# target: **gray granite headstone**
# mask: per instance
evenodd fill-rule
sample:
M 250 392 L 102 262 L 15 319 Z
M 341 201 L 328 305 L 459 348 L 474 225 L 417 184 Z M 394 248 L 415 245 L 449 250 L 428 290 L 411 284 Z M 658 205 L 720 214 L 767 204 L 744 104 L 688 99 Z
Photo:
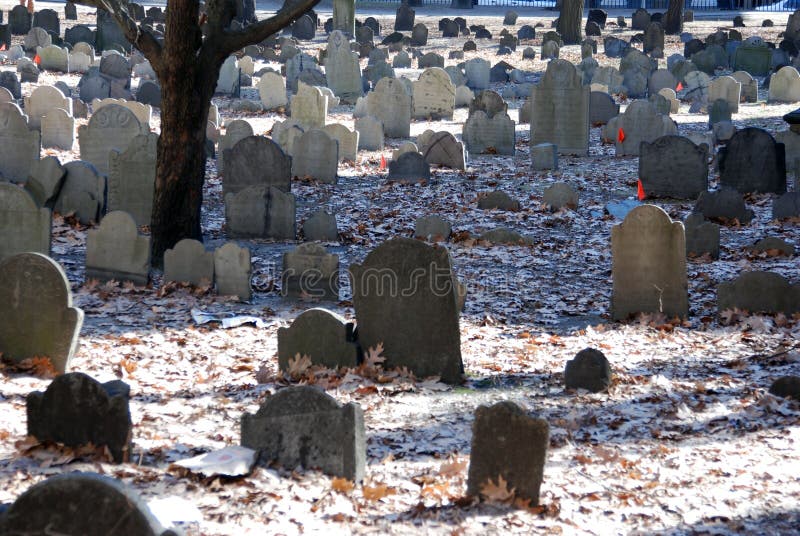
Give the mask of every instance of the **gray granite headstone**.
M 430 169 L 430 165 L 419 152 L 407 152 L 400 155 L 397 160 L 392 160 L 389 165 L 388 179 L 399 182 L 412 183 L 429 180 L 431 176 Z
M 295 141 L 292 163 L 292 175 L 297 177 L 314 179 L 327 184 L 335 184 L 337 180 L 338 155 L 339 147 L 338 142 L 322 130 L 318 129 L 310 129 L 302 134 L 299 139 Z
M 0 177 L 15 182 L 25 182 L 35 162 L 39 160 L 40 146 L 40 133 L 34 129 L 28 129 L 27 118 L 16 104 L 8 103 L 1 103 L 0 108 L 0 123 L 3 127 L 0 131 Z
M 25 184 L 25 188 L 39 207 L 43 207 L 52 208 L 55 204 L 65 179 L 66 171 L 56 156 L 48 156 L 35 162 Z
M 296 233 L 296 200 L 293 194 L 284 192 L 277 187 L 260 185 L 262 186 L 250 186 L 235 193 L 225 194 L 226 225 L 228 237 L 242 237 L 273 238 L 281 240 L 294 240 Z
M 583 84 L 580 75 L 574 65 L 566 60 L 553 60 L 548 64 L 547 69 L 539 84 L 534 86 L 531 96 L 533 112 L 530 142 L 531 146 L 543 143 L 554 143 L 561 154 L 587 155 L 589 142 L 589 87 Z
M 105 174 L 109 173 L 109 157 L 112 150 L 124 151 L 131 143 L 135 137 L 142 133 L 142 126 L 132 111 L 118 104 L 108 104 L 93 113 L 87 125 L 78 127 L 78 133 L 81 159 L 93 164 L 99 172 Z
M 639 176 L 646 195 L 650 197 L 664 197 L 680 199 L 696 199 L 700 193 L 708 189 L 708 164 L 709 150 L 707 144 L 696 145 L 689 139 L 681 136 L 667 135 L 659 138 L 652 142 L 642 141 L 640 148 L 639 167 Z
M 305 239 L 311 241 L 334 242 L 338 240 L 338 232 L 336 219 L 335 215 L 322 210 L 318 210 L 311 215 L 303 224 L 302 228 Z
M 90 163 L 78 160 L 67 163 L 63 166 L 66 173 L 63 185 L 59 194 L 53 210 L 65 216 L 73 211 L 81 223 L 86 224 L 93 222 L 97 222 L 105 207 L 106 193 L 106 177 L 98 173 L 97 169 Z

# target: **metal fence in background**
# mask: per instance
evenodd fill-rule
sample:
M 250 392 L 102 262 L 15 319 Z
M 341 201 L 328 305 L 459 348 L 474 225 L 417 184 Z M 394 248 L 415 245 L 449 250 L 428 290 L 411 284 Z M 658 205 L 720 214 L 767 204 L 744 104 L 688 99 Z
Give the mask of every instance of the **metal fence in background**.
M 768 12 L 792 12 L 800 8 L 800 0 L 685 0 L 685 9 L 690 9 L 696 11 L 711 11 L 726 10 Z M 627 9 L 634 10 L 641 7 L 650 10 L 666 10 L 670 0 L 584 0 L 585 8 L 616 9 Z M 484 6 L 520 7 L 556 8 L 556 0 L 478 0 L 477 5 Z M 452 4 L 452 0 L 411 0 L 410 5 L 423 6 L 427 5 L 448 6 Z M 400 4 L 402 0 L 365 0 L 365 4 Z

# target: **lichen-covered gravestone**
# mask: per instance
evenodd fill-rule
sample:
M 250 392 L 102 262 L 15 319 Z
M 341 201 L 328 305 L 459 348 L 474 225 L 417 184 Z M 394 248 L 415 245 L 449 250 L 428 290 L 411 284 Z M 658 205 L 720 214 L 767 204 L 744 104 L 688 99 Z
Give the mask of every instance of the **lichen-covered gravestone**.
M 640 148 L 639 167 L 639 177 L 646 195 L 652 197 L 664 197 L 680 199 L 696 199 L 700 193 L 708 189 L 708 148 L 706 144 L 696 145 L 686 137 L 667 135 L 659 138 L 652 142 L 642 141 Z
M 0 182 L 0 261 L 13 255 L 26 252 L 37 252 L 46 255 L 50 255 L 51 223 L 51 214 L 48 208 L 40 208 L 29 193 L 19 186 L 13 184 Z
M 612 317 L 616 320 L 626 320 L 631 314 L 646 313 L 662 313 L 669 318 L 675 317 L 686 318 L 688 314 L 688 285 L 684 229 L 682 222 L 673 222 L 664 210 L 654 205 L 643 205 L 633 209 L 621 224 L 615 225 L 611 232 L 612 258 Z
M 505 484 L 508 491 L 514 490 L 515 498 L 529 501 L 532 506 L 538 504 L 540 490 L 549 442 L 549 426 L 546 420 L 529 416 L 518 406 L 512 402 L 504 401 L 491 406 L 480 406 L 476 411 L 472 431 L 472 439 L 467 488 L 467 495 L 479 496 L 487 485 L 502 486 L 501 479 Z
M 360 356 L 360 350 L 356 338 L 354 325 L 335 313 L 322 308 L 314 308 L 305 311 L 294 320 L 289 328 L 278 328 L 278 361 L 280 370 L 287 371 L 290 367 L 289 361 L 306 355 L 313 365 L 318 365 L 333 369 L 344 367 L 357 367 Z
M 138 234 L 136 223 L 131 215 L 122 211 L 113 211 L 104 217 L 99 227 L 88 231 L 86 243 L 86 279 L 129 281 L 137 285 L 146 285 L 149 278 L 150 237 Z
M 311 298 L 337 301 L 339 297 L 339 259 L 338 255 L 328 253 L 323 245 L 312 243 L 300 244 L 295 250 L 284 252 L 281 291 L 282 296 L 292 298 Z
M 119 210 L 128 212 L 133 218 L 137 225 L 149 225 L 151 218 L 155 180 L 158 135 L 154 133 L 136 135 L 127 147 L 123 148 L 124 152 L 112 150 L 109 154 L 108 199 L 107 205 L 109 211 Z
M 0 261 L 0 319 L 0 351 L 4 359 L 17 363 L 26 359 L 36 357 L 47 357 L 57 372 L 65 373 L 78 344 L 78 336 L 83 320 L 83 310 L 73 307 L 69 283 L 62 267 L 52 259 L 39 253 L 28 252 L 12 256 Z
M 284 467 L 293 468 L 300 465 L 308 469 L 318 469 L 324 473 L 358 482 L 364 479 L 366 444 L 363 411 L 357 403 L 351 403 L 341 406 L 329 395 L 311 386 L 293 386 L 281 390 L 266 399 L 256 414 L 243 414 L 241 422 L 241 445 L 259 451 L 262 462 L 276 461 Z
M 119 536 L 177 536 L 176 532 L 164 529 L 141 498 L 118 481 L 103 475 L 91 473 L 72 472 L 53 476 L 31 487 L 12 504 L 0 520 L 0 530 L 1 534 L 38 535 L 54 534 L 65 535 L 82 535 L 99 534 Z
M 74 447 L 92 444 L 99 447 L 107 446 L 114 460 L 119 464 L 129 460 L 132 423 L 129 408 L 130 387 L 124 382 L 117 380 L 101 384 L 86 374 L 74 372 L 56 377 L 44 392 L 34 391 L 26 397 L 28 433 L 42 442 L 51 441 Z
M 361 346 L 366 349 L 383 345 L 386 367 L 406 367 L 419 377 L 438 376 L 446 383 L 456 383 L 461 380 L 463 369 L 461 354 L 456 285 L 448 252 L 445 248 L 427 245 L 419 241 L 405 238 L 395 238 L 385 242 L 368 254 L 363 263 L 350 265 L 351 284 Z
M 172 281 L 181 282 L 186 282 L 196 285 L 210 285 L 214 278 L 214 261 L 213 252 L 207 251 L 201 242 L 191 239 L 183 239 L 176 244 L 174 248 L 166 250 L 164 257 L 164 283 Z
M 78 127 L 78 134 L 81 159 L 93 164 L 101 174 L 107 174 L 109 170 L 109 155 L 112 150 L 125 150 L 134 138 L 142 132 L 141 123 L 129 109 L 117 104 L 110 104 L 104 106 L 92 114 L 87 125 Z
M 530 142 L 531 146 L 543 143 L 552 143 L 556 145 L 560 154 L 587 155 L 589 142 L 589 86 L 582 84 L 581 77 L 574 65 L 566 60 L 553 60 L 548 64 L 547 69 L 539 84 L 533 87 L 531 97 L 533 112 Z
M 235 242 L 229 242 L 214 251 L 214 275 L 216 287 L 218 294 L 236 296 L 243 301 L 249 301 L 252 296 L 250 281 L 252 270 L 250 249 L 243 247 L 239 247 Z

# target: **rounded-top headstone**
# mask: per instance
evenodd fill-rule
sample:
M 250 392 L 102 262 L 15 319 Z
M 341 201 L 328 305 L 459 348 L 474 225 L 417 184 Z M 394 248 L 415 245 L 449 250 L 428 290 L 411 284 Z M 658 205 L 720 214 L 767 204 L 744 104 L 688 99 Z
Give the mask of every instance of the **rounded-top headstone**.
M 598 350 L 591 348 L 586 348 L 578 353 L 575 358 L 567 362 L 564 373 L 565 379 L 565 387 L 568 389 L 575 389 L 582 388 L 594 393 L 606 390 L 610 386 L 612 373 L 610 365 L 603 353 Z

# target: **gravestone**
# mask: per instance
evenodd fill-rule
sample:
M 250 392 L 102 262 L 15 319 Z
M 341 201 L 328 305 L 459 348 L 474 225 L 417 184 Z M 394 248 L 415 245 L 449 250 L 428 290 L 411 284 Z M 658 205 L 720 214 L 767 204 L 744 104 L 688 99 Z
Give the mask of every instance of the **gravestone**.
M 786 173 L 785 146 L 777 142 L 767 131 L 753 127 L 748 127 L 737 131 L 724 147 L 719 150 L 720 186 L 734 188 L 742 193 L 756 192 L 781 194 L 786 192 Z
M 303 129 L 320 128 L 324 128 L 328 107 L 328 99 L 319 87 L 311 86 L 299 81 L 297 93 L 291 100 L 291 118 L 296 121 Z
M 265 110 L 273 110 L 287 106 L 288 102 L 286 91 L 285 79 L 280 74 L 272 72 L 267 72 L 262 75 L 257 85 L 261 102 Z
M 703 215 L 705 219 L 712 219 L 721 220 L 725 222 L 738 221 L 739 224 L 748 225 L 754 216 L 753 210 L 747 208 L 741 194 L 734 190 L 729 188 L 722 188 L 721 190 L 710 192 L 702 192 L 698 198 L 693 211 Z
M 374 43 L 374 33 L 372 29 L 368 26 L 362 25 L 362 26 L 355 28 L 355 41 L 361 45 L 367 45 L 372 46 Z
M 335 313 L 321 308 L 313 308 L 305 311 L 294 320 L 289 328 L 278 328 L 278 362 L 280 371 L 288 371 L 289 361 L 299 356 L 307 356 L 313 365 L 336 370 L 343 367 L 352 368 L 357 367 L 360 359 L 360 349 L 357 342 L 354 325 Z
M 323 245 L 312 243 L 299 244 L 295 250 L 284 253 L 283 260 L 281 295 L 286 298 L 312 298 L 322 300 L 339 301 L 339 259 L 338 255 L 328 253 Z
M 233 98 L 238 98 L 240 94 L 241 71 L 235 56 L 229 56 L 223 64 L 220 70 L 215 90 L 215 94 L 221 94 L 228 95 Z
M 313 40 L 315 36 L 316 25 L 313 19 L 307 15 L 303 15 L 298 19 L 297 19 L 291 27 L 291 34 L 295 39 L 307 41 L 309 40 Z
M 410 90 L 403 82 L 398 79 L 383 78 L 379 81 L 374 90 L 367 95 L 367 113 L 383 123 L 384 134 L 389 137 L 400 138 L 408 138 L 410 134 L 410 128 L 412 105 L 412 98 Z
M 706 144 L 696 145 L 687 138 L 674 135 L 667 135 L 650 142 L 642 141 L 640 149 L 639 166 L 639 177 L 647 197 L 663 197 L 679 199 L 696 199 L 699 194 L 708 189 L 708 169 L 709 149 Z
M 65 20 L 77 20 L 77 13 L 76 4 L 68 0 L 67 0 L 64 7 L 65 15 Z
M 351 51 L 349 42 L 342 32 L 335 30 L 328 38 L 327 52 L 325 62 L 325 68 L 327 84 L 336 96 L 341 98 L 344 103 L 353 104 L 363 93 L 361 73 L 357 54 Z
M 25 182 L 35 162 L 39 160 L 40 146 L 40 134 L 37 130 L 28 128 L 27 118 L 16 104 L 10 103 L 0 104 L 0 123 L 3 127 L 0 131 L 0 177 L 13 182 Z
M 293 195 L 273 186 L 257 185 L 247 187 L 235 193 L 229 193 L 225 195 L 225 208 L 227 233 L 229 237 L 243 237 L 272 238 L 280 240 L 294 240 L 296 233 L 296 199 Z
M 475 413 L 475 419 L 472 426 L 471 454 L 468 472 L 467 495 L 479 496 L 487 485 L 500 485 L 501 478 L 506 482 L 507 488 L 515 490 L 515 497 L 528 501 L 531 506 L 539 504 L 539 495 L 549 443 L 549 427 L 546 420 L 528 416 L 515 402 L 503 401 L 490 406 L 479 406 Z
M 651 16 L 644 8 L 639 8 L 633 13 L 632 18 L 631 28 L 634 30 L 638 30 L 642 31 L 646 30 L 651 22 Z
M 342 407 L 331 396 L 311 386 L 291 386 L 283 389 L 266 399 L 256 414 L 243 414 L 241 422 L 241 444 L 259 451 L 260 457 L 265 462 L 275 461 L 282 466 L 292 469 L 299 465 L 320 470 L 324 473 L 358 482 L 364 479 L 366 452 L 366 443 L 363 412 L 357 404 L 352 402 Z
M 106 191 L 106 180 L 91 163 L 78 160 L 64 164 L 65 177 L 53 209 L 60 214 L 65 215 L 73 212 L 75 216 L 81 223 L 86 224 L 99 221 L 99 216 L 105 207 Z
M 608 93 L 595 91 L 591 91 L 589 101 L 589 121 L 592 126 L 603 125 L 619 114 L 620 107 Z
M 116 380 L 102 384 L 84 373 L 72 372 L 57 377 L 50 383 L 45 391 L 33 391 L 26 396 L 27 433 L 41 442 L 56 442 L 73 448 L 91 444 L 98 447 L 107 446 L 115 462 L 122 463 L 129 460 L 132 423 L 129 408 L 130 387 L 122 381 Z
M 467 81 L 466 84 L 470 89 L 477 91 L 485 90 L 489 87 L 490 79 L 490 63 L 482 58 L 474 58 L 469 60 L 464 64 L 464 68 Z
M 207 251 L 201 242 L 191 239 L 182 239 L 171 249 L 167 249 L 164 255 L 164 283 L 173 281 L 189 283 L 198 286 L 210 285 L 214 278 L 214 263 L 213 252 Z
M 88 231 L 86 243 L 86 279 L 125 281 L 142 286 L 147 284 L 149 277 L 150 251 L 150 237 L 138 234 L 136 223 L 130 214 L 120 211 L 113 211 L 104 217 L 99 227 Z
M 334 31 L 340 31 L 350 36 L 355 35 L 355 0 L 334 0 L 333 5 L 333 12 L 332 16 L 333 20 L 333 27 Z
M 92 114 L 87 125 L 78 127 L 78 134 L 81 159 L 91 163 L 103 174 L 107 174 L 109 170 L 109 157 L 112 150 L 125 150 L 136 136 L 142 132 L 141 124 L 134 114 L 129 109 L 117 104 L 110 104 L 100 108 Z
M 359 133 L 358 144 L 358 148 L 371 151 L 375 151 L 382 150 L 384 146 L 384 131 L 382 122 L 373 116 L 367 115 L 368 116 L 356 118 L 355 123 L 355 130 Z
M 766 45 L 752 45 L 745 43 L 736 49 L 733 60 L 733 68 L 737 71 L 744 71 L 748 73 L 752 76 L 766 76 L 770 70 L 772 58 L 772 52 Z
M 800 217 L 800 192 L 788 192 L 774 200 L 772 208 L 772 219 L 777 220 Z
M 670 71 L 663 69 L 659 69 L 652 72 L 648 81 L 648 92 L 650 96 L 658 94 L 661 89 L 668 88 L 674 90 L 677 86 L 678 82 Z
M 224 157 L 225 153 L 243 139 L 254 135 L 253 128 L 246 120 L 240 119 L 236 119 L 227 124 L 225 134 L 220 137 L 218 144 L 217 165 L 219 174 L 224 176 Z
M 447 249 L 439 247 L 432 247 L 413 239 L 395 238 L 385 242 L 368 254 L 363 263 L 350 265 L 351 286 L 358 325 L 359 340 L 363 349 L 375 348 L 382 343 L 386 358 L 385 365 L 390 368 L 405 366 L 418 377 L 439 376 L 446 383 L 459 383 L 463 372 L 461 357 L 456 286 Z
M 688 284 L 686 264 L 686 252 L 684 228 L 682 222 L 673 222 L 664 210 L 654 205 L 641 205 L 630 211 L 622 223 L 614 226 L 611 233 L 612 253 L 612 319 L 625 321 L 631 314 L 646 313 L 662 313 L 669 318 L 675 317 L 686 318 L 688 314 Z
M 98 8 L 96 16 L 96 47 L 99 53 L 106 50 L 123 50 L 127 52 L 131 51 L 131 44 L 126 38 L 123 32 L 111 14 L 104 10 Z
M 0 324 L 0 350 L 4 359 L 17 363 L 33 357 L 47 357 L 57 372 L 63 373 L 68 369 L 71 358 L 77 348 L 78 336 L 83 320 L 83 311 L 72 306 L 72 299 L 69 282 L 63 269 L 57 262 L 40 253 L 26 252 L 0 260 L 0 317 L 4 319 Z
M 455 105 L 455 87 L 449 76 L 442 68 L 432 67 L 425 70 L 420 76 L 418 80 L 413 82 L 413 103 L 412 118 L 417 119 L 424 119 L 433 120 L 452 119 Z
M 311 215 L 303 224 L 302 230 L 305 240 L 311 241 L 334 242 L 338 240 L 338 230 L 335 215 L 322 210 L 318 210 Z
M 777 273 L 762 271 L 744 272 L 732 281 L 720 283 L 718 287 L 718 310 L 721 314 L 725 310 L 739 309 L 752 313 L 782 313 L 788 316 L 800 311 L 800 284 L 792 284 L 783 276 Z
M 54 45 L 46 45 L 37 47 L 36 52 L 40 59 L 39 68 L 44 70 L 61 72 L 63 73 L 80 71 L 79 66 L 73 66 L 70 62 L 70 55 L 67 49 Z
M 25 189 L 31 195 L 37 206 L 51 208 L 54 206 L 65 179 L 66 172 L 56 156 L 48 156 L 34 163 L 25 185 Z
M 758 99 L 758 83 L 750 74 L 744 71 L 739 71 L 732 73 L 731 77 L 741 84 L 741 91 L 740 96 L 743 101 L 749 103 L 755 103 Z
M 531 167 L 535 170 L 558 169 L 558 148 L 555 144 L 549 143 L 539 143 L 530 147 L 531 161 Z
M 651 142 L 665 135 L 677 135 L 677 126 L 669 117 L 658 113 L 655 108 L 650 102 L 643 100 L 638 100 L 630 103 L 625 112 L 610 120 L 605 128 L 610 135 L 609 139 L 615 140 L 616 156 L 633 155 L 639 155 L 641 141 Z
M 445 220 L 437 216 L 425 216 L 418 218 L 415 222 L 415 226 L 414 237 L 430 241 L 447 240 L 452 233 L 452 225 Z
M 60 24 L 57 12 L 51 9 L 43 9 L 35 12 L 33 16 L 32 26 L 39 27 L 56 36 L 60 36 Z
M 8 26 L 12 35 L 26 35 L 30 30 L 32 26 L 32 17 L 24 5 L 16 5 L 9 12 Z
M 108 196 L 108 211 L 124 211 L 131 215 L 137 225 L 150 225 L 155 179 L 158 135 L 154 133 L 135 136 L 124 152 L 112 150 L 109 155 Z
M 658 54 L 663 58 L 664 42 L 665 32 L 661 24 L 657 22 L 651 22 L 647 27 L 645 31 L 643 45 L 643 49 L 646 54 L 650 54 L 657 58 L 654 54 Z
M 92 473 L 71 472 L 50 477 L 29 488 L 6 510 L 3 529 L 5 533 L 37 535 L 54 534 L 113 534 L 117 536 L 176 536 L 175 532 L 162 527 L 141 498 L 118 481 L 108 477 Z
M 485 153 L 490 154 L 513 155 L 515 151 L 515 124 L 506 113 L 500 113 L 490 116 L 481 109 L 469 114 L 463 128 L 462 137 L 465 146 L 470 153 L 477 154 Z
M 338 123 L 334 123 L 325 126 L 322 130 L 332 139 L 338 143 L 338 157 L 339 161 L 347 160 L 352 162 L 356 161 L 358 147 L 359 135 L 358 131 L 352 131 L 343 125 Z
M 248 136 L 237 142 L 231 149 L 227 149 L 224 156 L 225 168 L 225 174 L 223 178 L 223 195 L 230 193 L 237 193 L 250 186 L 272 186 L 289 193 L 291 178 L 292 158 L 286 155 L 274 141 L 262 136 Z
M 252 270 L 250 250 L 246 247 L 241 247 L 233 242 L 228 242 L 214 251 L 214 272 L 215 284 L 218 294 L 226 296 L 236 296 L 242 301 L 249 301 L 252 296 L 250 281 Z
M 480 197 L 478 201 L 478 208 L 485 210 L 490 210 L 495 209 L 507 211 L 518 211 L 520 208 L 520 202 L 512 198 L 505 192 L 497 190 L 488 193 Z
M 292 159 L 292 175 L 301 178 L 312 178 L 323 183 L 332 184 L 337 183 L 338 149 L 338 142 L 326 134 L 323 130 L 312 129 L 305 132 L 295 143 L 295 151 L 296 157 Z
M 771 76 L 769 80 L 769 95 L 768 100 L 771 102 L 795 102 L 800 101 L 800 74 L 793 66 L 784 66 L 776 73 Z
M 613 36 L 608 36 L 603 39 L 604 54 L 609 58 L 621 58 L 625 56 L 632 46 L 628 42 Z
M 50 255 L 51 223 L 51 216 L 49 208 L 39 208 L 34 199 L 26 190 L 14 184 L 0 182 L 0 261 L 16 254 L 27 252 L 36 252 L 46 255 Z
M 533 111 L 530 141 L 531 147 L 543 143 L 554 143 L 561 154 L 588 155 L 589 135 L 589 87 L 582 84 L 581 77 L 574 65 L 566 60 L 553 60 L 548 65 L 545 73 L 538 85 L 534 86 L 531 95 Z
M 424 142 L 418 140 L 420 144 L 420 152 L 427 163 L 433 165 L 441 165 L 449 168 L 464 171 L 466 168 L 466 157 L 463 143 L 458 141 L 452 133 L 445 131 L 440 131 L 429 135 Z
M 397 160 L 392 160 L 389 164 L 388 180 L 409 183 L 413 183 L 429 180 L 431 176 L 430 171 L 430 166 L 419 152 L 407 152 L 400 155 Z
M 395 31 L 412 31 L 414 26 L 415 16 L 415 12 L 408 4 L 404 3 L 397 9 L 395 18 L 394 27 Z
M 79 24 L 65 29 L 64 40 L 65 42 L 73 45 L 73 50 L 75 50 L 74 44 L 75 45 L 82 42 L 94 47 L 96 40 L 94 31 L 86 25 Z
M 542 200 L 544 204 L 552 210 L 559 210 L 566 207 L 573 210 L 577 210 L 579 198 L 578 194 L 572 187 L 565 183 L 560 182 L 552 185 L 544 190 Z
M 607 390 L 611 384 L 612 371 L 609 362 L 602 352 L 593 348 L 586 348 L 578 353 L 574 358 L 566 363 L 564 375 L 566 389 L 584 389 L 594 393 Z
M 426 46 L 428 38 L 428 30 L 424 23 L 418 23 L 413 26 L 411 37 L 411 46 Z
M 707 255 L 714 259 L 719 259 L 720 239 L 720 226 L 712 222 L 707 222 L 702 214 L 698 213 L 693 213 L 686 217 L 684 222 L 686 242 L 686 250 L 687 256 L 698 256 Z

